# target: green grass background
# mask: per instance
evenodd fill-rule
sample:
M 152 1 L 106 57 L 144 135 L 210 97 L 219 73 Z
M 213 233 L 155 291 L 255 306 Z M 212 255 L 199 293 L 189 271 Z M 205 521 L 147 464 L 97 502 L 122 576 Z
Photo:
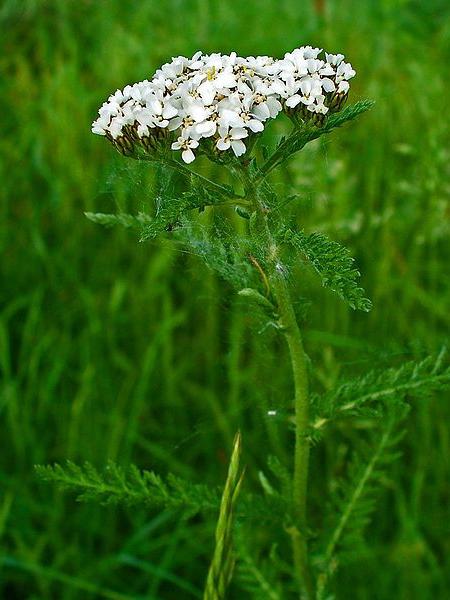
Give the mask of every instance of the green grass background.
M 298 220 L 350 245 L 363 273 L 363 283 L 375 305 L 371 314 L 356 315 L 306 274 L 299 279 L 298 300 L 309 298 L 306 346 L 315 364 L 314 389 L 328 389 L 340 378 L 439 351 L 449 332 L 449 213 L 450 171 L 448 66 L 450 62 L 450 15 L 448 2 L 436 0 L 324 1 L 324 13 L 319 2 L 295 0 L 137 0 L 3 0 L 0 6 L 0 199 L 1 290 L 0 295 L 0 408 L 1 430 L 0 481 L 0 597 L 7 599 L 186 599 L 199 597 L 213 543 L 214 518 L 184 522 L 177 514 L 85 505 L 36 480 L 32 465 L 70 459 L 102 466 L 109 459 L 213 484 L 223 484 L 231 441 L 238 426 L 243 431 L 248 490 L 256 486 L 256 471 L 265 467 L 268 451 L 288 461 L 292 439 L 283 420 L 268 420 L 267 409 L 288 407 L 291 391 L 289 364 L 285 349 L 270 332 L 261 335 L 245 304 L 195 257 L 161 243 L 138 244 L 132 233 L 98 228 L 83 217 L 83 210 L 113 212 L 117 207 L 138 210 L 152 204 L 151 174 L 134 168 L 89 128 L 99 105 L 114 89 L 147 77 L 169 57 L 198 50 L 280 55 L 307 42 L 347 55 L 358 72 L 351 91 L 352 100 L 370 97 L 378 103 L 370 113 L 325 141 L 315 143 L 289 165 L 286 179 L 275 183 L 281 193 L 300 192 Z M 449 598 L 450 517 L 448 399 L 437 397 L 413 405 L 400 460 L 385 479 L 365 554 L 340 572 L 335 585 L 338 599 Z M 323 503 L 329 459 L 349 450 L 332 436 L 314 453 L 312 506 Z

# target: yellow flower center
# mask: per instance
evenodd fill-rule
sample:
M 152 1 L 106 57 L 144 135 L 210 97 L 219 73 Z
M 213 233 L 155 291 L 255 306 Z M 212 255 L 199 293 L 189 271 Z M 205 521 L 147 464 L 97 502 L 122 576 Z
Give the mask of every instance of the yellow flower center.
M 206 70 L 207 78 L 207 80 L 210 81 L 214 80 L 216 75 L 216 70 L 215 66 L 214 66 Z

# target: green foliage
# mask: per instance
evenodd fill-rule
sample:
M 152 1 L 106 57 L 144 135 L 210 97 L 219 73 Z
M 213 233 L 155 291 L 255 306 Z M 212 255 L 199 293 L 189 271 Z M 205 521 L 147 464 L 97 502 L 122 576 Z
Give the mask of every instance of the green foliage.
M 350 557 L 357 557 L 364 549 L 363 534 L 374 511 L 386 469 L 399 455 L 396 448 L 403 435 L 397 429 L 406 412 L 404 407 L 394 406 L 387 410 L 381 426 L 371 433 L 367 441 L 360 442 L 358 450 L 354 451 L 345 477 L 339 479 L 330 491 L 330 504 L 328 512 L 331 523 L 324 529 L 331 532 L 321 554 L 320 563 L 321 574 L 318 580 L 318 600 L 325 600 L 328 581 L 339 564 Z
M 318 233 L 306 234 L 302 231 L 298 232 L 287 230 L 284 235 L 284 240 L 303 254 L 307 259 L 321 278 L 322 284 L 335 292 L 354 309 L 368 311 L 373 307 L 371 301 L 364 296 L 364 290 L 358 286 L 359 272 L 354 266 L 354 260 L 347 249 L 336 242 L 328 239 L 324 234 Z
M 157 194 L 154 202 L 156 210 L 154 216 L 141 212 L 136 215 L 126 213 L 110 214 L 86 212 L 85 216 L 94 223 L 108 227 L 121 226 L 140 231 L 140 241 L 152 240 L 162 233 L 172 231 L 186 224 L 186 218 L 189 212 L 195 209 L 202 211 L 208 206 L 220 206 L 234 198 L 233 189 L 229 186 L 215 183 L 200 175 L 192 172 L 174 159 L 166 162 L 155 162 L 155 168 L 157 184 Z M 186 178 L 190 188 L 174 197 L 173 172 L 178 172 Z
M 239 545 L 239 550 L 240 560 L 238 566 L 238 578 L 240 586 L 253 600 L 282 600 L 283 596 L 280 583 L 276 581 L 277 571 L 273 562 L 270 558 L 263 563 L 261 560 L 257 561 L 253 558 L 244 541 L 241 539 Z
M 230 284 L 236 289 L 255 287 L 258 282 L 256 274 L 249 257 L 252 251 L 251 241 L 246 236 L 236 236 L 232 227 L 220 216 L 206 227 L 193 223 L 177 233 L 177 237 L 187 248 L 189 252 L 202 259 L 208 268 L 217 273 L 219 277 Z
M 247 298 L 263 308 L 272 312 L 275 310 L 275 306 L 266 297 L 261 294 L 256 290 L 252 288 L 244 288 L 238 292 L 238 295 L 242 297 Z
M 336 389 L 313 399 L 314 423 L 313 427 L 318 430 L 324 427 L 330 420 L 338 418 L 377 416 L 382 412 L 387 404 L 401 404 L 405 399 L 429 397 L 433 393 L 446 390 L 450 385 L 450 367 L 445 346 L 438 355 L 431 355 L 420 361 L 409 361 L 396 368 L 372 370 L 362 376 L 340 384 Z
M 240 468 L 241 446 L 241 437 L 239 433 L 235 437 L 227 478 L 221 500 L 219 516 L 217 523 L 215 537 L 215 547 L 206 582 L 204 594 L 204 600 L 225 600 L 227 589 L 232 577 L 235 561 L 232 544 L 233 514 L 243 479 L 243 473 Z
M 260 170 L 259 177 L 263 178 L 276 168 L 291 158 L 296 153 L 305 147 L 306 144 L 322 136 L 331 132 L 335 129 L 356 118 L 371 108 L 375 103 L 370 100 L 362 100 L 330 116 L 322 127 L 316 127 L 312 125 L 306 125 L 295 128 L 289 136 L 282 138 L 273 154 L 265 161 Z
M 169 56 L 204 49 L 278 55 L 301 42 L 323 44 L 332 51 L 342 49 L 356 67 L 355 94 L 368 93 L 377 100 L 376 114 L 340 131 L 334 143 L 308 144 L 304 160 L 291 160 L 285 177 L 271 170 L 271 183 L 281 199 L 299 193 L 298 201 L 289 203 L 292 217 L 309 231 L 326 231 L 331 238 L 350 239 L 377 309 L 368 315 L 351 315 L 329 295 L 310 290 L 316 309 L 304 341 L 314 366 L 314 388 L 329 387 L 343 368 L 350 380 L 361 368 L 405 354 L 416 358 L 441 345 L 450 325 L 448 182 L 450 120 L 436 116 L 447 114 L 446 80 L 437 65 L 449 64 L 448 28 L 450 4 L 441 0 L 426 2 L 326 2 L 325 20 L 315 12 L 316 2 L 257 0 L 224 3 L 140 2 L 118 2 L 53 2 L 5 0 L 0 11 L 1 104 L 6 120 L 0 143 L 2 187 L 0 242 L 2 250 L 0 304 L 0 397 L 2 445 L 0 460 L 0 531 L 2 547 L 0 597 L 68 600 L 93 598 L 162 600 L 200 598 L 210 554 L 214 509 L 186 523 L 158 510 L 118 510 L 89 503 L 74 505 L 32 477 L 30 464 L 65 461 L 104 463 L 106 455 L 141 465 L 158 464 L 161 473 L 173 471 L 187 480 L 220 484 L 224 451 L 238 426 L 246 429 L 246 489 L 255 494 L 261 487 L 256 474 L 263 468 L 273 490 L 279 487 L 265 467 L 267 454 L 275 454 L 289 467 L 292 445 L 289 418 L 265 418 L 265 409 L 285 407 L 292 397 L 289 362 L 282 355 L 278 335 L 251 335 L 249 324 L 250 303 L 234 300 L 234 292 L 212 275 L 197 277 L 195 290 L 190 274 L 200 269 L 198 257 L 168 244 L 137 246 L 116 227 L 102 237 L 82 216 L 82 211 L 152 214 L 154 164 L 140 165 L 147 175 L 132 191 L 116 180 L 113 194 L 101 197 L 120 156 L 89 132 L 89 125 L 106 94 L 130 81 L 144 78 Z M 391 466 L 384 480 L 377 481 L 379 508 L 362 556 L 333 579 L 335 600 L 447 598 L 449 589 L 450 555 L 443 525 L 448 522 L 449 442 L 449 402 L 439 391 L 430 401 L 414 403 L 401 447 L 404 458 Z M 272 534 L 280 554 L 290 552 L 283 527 L 283 511 L 241 494 L 236 513 L 251 547 L 239 553 L 238 568 L 248 554 L 262 577 L 288 600 L 291 573 L 268 559 Z M 310 510 L 321 528 L 325 473 L 342 471 L 340 433 L 344 430 L 349 451 L 356 447 L 367 421 L 339 422 L 313 454 Z M 264 598 L 264 591 L 235 577 L 229 598 Z M 265 131 L 262 143 L 273 148 L 281 129 L 275 123 Z M 215 180 L 217 168 L 196 160 L 203 175 Z M 155 196 L 178 198 L 182 193 L 157 190 Z M 190 181 L 177 175 L 176 186 L 187 190 Z M 194 211 L 181 222 L 210 217 Z M 239 227 L 244 223 L 229 211 L 227 218 Z M 297 298 L 303 294 L 301 279 L 294 289 Z M 426 94 L 413 94 L 427 81 Z M 120 157 L 125 168 L 138 165 Z M 256 517 L 246 525 L 252 508 Z
M 182 225 L 183 219 L 188 212 L 196 208 L 201 209 L 205 208 L 203 202 L 195 196 L 188 193 L 182 195 L 180 199 L 163 199 L 158 208 L 155 216 L 151 221 L 142 228 L 141 233 L 140 240 L 143 241 L 151 240 L 157 237 L 160 233 L 174 230 Z
M 137 215 L 133 215 L 125 213 L 112 214 L 100 213 L 85 212 L 85 216 L 91 221 L 106 227 L 121 226 L 127 228 L 141 230 L 146 226 L 152 224 L 154 220 L 152 217 L 144 213 L 138 213 Z
M 36 472 L 41 479 L 47 482 L 56 483 L 61 489 L 70 490 L 76 493 L 78 501 L 95 501 L 105 505 L 122 503 L 129 506 L 138 505 L 145 505 L 156 508 L 183 509 L 190 515 L 203 511 L 211 510 L 217 507 L 219 500 L 218 492 L 204 485 L 193 484 L 171 474 L 165 480 L 153 472 L 149 471 L 141 471 L 133 465 L 123 468 L 110 462 L 104 472 L 100 472 L 92 465 L 86 462 L 82 467 L 68 460 L 64 465 L 44 466 L 40 465 L 36 466 Z
M 196 198 L 196 204 L 199 206 L 216 206 L 221 204 L 231 198 L 236 197 L 233 189 L 230 185 L 219 184 L 197 174 L 193 173 L 190 176 L 190 190 L 188 194 L 192 199 Z

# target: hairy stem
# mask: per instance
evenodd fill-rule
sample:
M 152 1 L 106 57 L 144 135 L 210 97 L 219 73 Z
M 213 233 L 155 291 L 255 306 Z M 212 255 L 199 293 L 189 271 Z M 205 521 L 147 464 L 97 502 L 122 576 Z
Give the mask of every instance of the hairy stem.
M 302 337 L 293 305 L 287 279 L 282 265 L 278 259 L 278 249 L 270 230 L 266 208 L 259 198 L 258 182 L 249 178 L 245 185 L 247 197 L 252 198 L 260 223 L 259 230 L 265 238 L 265 243 L 268 253 L 269 272 L 268 277 L 269 284 L 277 303 L 279 316 L 279 322 L 287 342 L 291 360 L 295 392 L 294 406 L 295 410 L 295 444 L 292 500 L 294 523 L 289 529 L 292 541 L 294 565 L 304 598 L 310 600 L 314 599 L 314 583 L 309 566 L 307 536 L 307 515 L 306 511 L 309 455 L 310 446 L 308 437 L 309 419 L 309 390 L 308 359 L 304 349 Z
M 308 563 L 307 536 L 307 516 L 306 512 L 309 454 L 310 448 L 308 439 L 309 415 L 309 386 L 307 357 L 304 350 L 301 332 L 297 320 L 286 280 L 282 273 L 276 270 L 270 279 L 278 305 L 280 320 L 290 353 L 295 389 L 295 447 L 293 481 L 293 502 L 294 525 L 289 530 L 292 540 L 295 565 L 304 591 L 305 597 L 309 600 L 314 597 L 314 586 Z

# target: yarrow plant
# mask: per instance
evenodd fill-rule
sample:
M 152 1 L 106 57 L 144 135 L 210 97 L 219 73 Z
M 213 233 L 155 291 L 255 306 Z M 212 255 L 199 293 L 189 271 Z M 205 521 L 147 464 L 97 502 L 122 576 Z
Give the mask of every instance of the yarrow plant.
M 260 472 L 261 493 L 243 493 L 240 460 L 241 437 L 237 434 L 224 493 L 168 475 L 167 479 L 132 466 L 128 471 L 111 464 L 103 475 L 91 466 L 40 467 L 41 476 L 78 491 L 80 498 L 177 508 L 188 514 L 218 510 L 215 548 L 205 583 L 205 600 L 225 599 L 236 561 L 238 596 L 279 600 L 294 597 L 323 600 L 332 598 L 333 575 L 351 552 L 354 557 L 374 506 L 374 494 L 388 464 L 396 455 L 393 448 L 400 438 L 398 428 L 407 410 L 407 398 L 425 394 L 450 384 L 450 369 L 444 365 L 444 354 L 405 364 L 396 369 L 373 371 L 321 394 L 310 388 L 311 365 L 304 348 L 299 316 L 292 300 L 293 270 L 300 253 L 325 285 L 355 310 L 370 311 L 371 303 L 358 283 L 360 275 L 348 250 L 323 234 L 298 229 L 289 210 L 297 197 L 278 198 L 268 178 L 307 144 L 367 111 L 373 103 L 364 100 L 344 108 L 355 72 L 342 54 L 330 54 L 307 45 L 288 53 L 280 60 L 268 56 L 248 57 L 197 52 L 192 58 L 178 57 L 158 69 L 152 78 L 116 91 L 101 107 L 92 132 L 105 136 L 122 154 L 157 165 L 161 182 L 155 214 L 86 214 L 92 221 L 105 225 L 121 225 L 139 230 L 142 241 L 164 235 L 190 246 L 211 267 L 232 284 L 243 300 L 253 304 L 272 330 L 286 339 L 292 368 L 294 393 L 292 403 L 293 465 L 283 465 L 278 458 L 269 457 L 267 472 Z M 313 534 L 307 516 L 309 452 L 333 424 L 351 420 L 362 423 L 354 437 L 365 435 L 350 461 L 346 475 L 330 484 L 329 511 L 319 506 L 321 530 Z M 221 229 L 198 227 L 194 211 L 217 210 L 224 206 L 233 206 L 247 227 Z M 258 144 L 266 127 L 282 113 L 292 121 L 292 129 L 272 151 Z M 254 522 L 290 537 L 293 569 L 284 543 L 270 543 L 262 550 L 252 545 Z M 230 175 L 231 184 L 214 181 L 186 166 L 202 154 Z M 182 174 L 185 189 L 175 194 L 172 173 Z M 233 522 L 240 524 L 233 542 Z

